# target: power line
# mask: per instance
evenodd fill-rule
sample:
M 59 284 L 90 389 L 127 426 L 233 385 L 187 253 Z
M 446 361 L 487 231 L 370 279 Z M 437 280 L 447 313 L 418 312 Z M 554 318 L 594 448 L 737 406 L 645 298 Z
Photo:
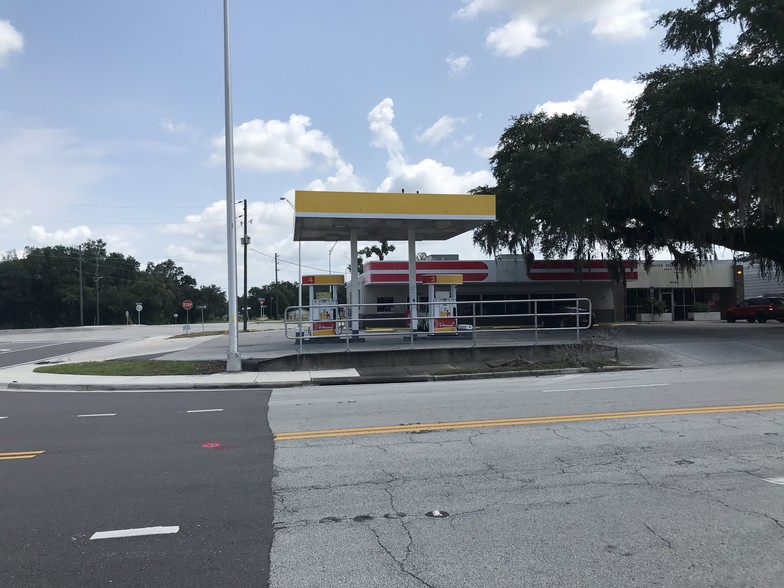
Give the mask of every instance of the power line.
M 19 198 L 7 196 L 0 196 L 1 200 L 14 200 L 37 204 L 49 204 L 62 205 L 68 207 L 106 208 L 109 209 L 135 209 L 139 210 L 160 209 L 192 209 L 192 210 L 205 208 L 205 205 L 195 206 L 137 206 L 115 205 L 93 204 L 69 203 L 57 201 L 43 200 L 32 200 L 24 198 Z
M 276 254 L 274 255 L 270 255 L 250 247 L 249 248 L 250 250 L 269 258 L 280 262 L 299 267 L 299 264 L 296 262 L 289 261 L 283 258 Z M 300 267 L 326 273 L 325 269 L 311 266 L 303 265 Z

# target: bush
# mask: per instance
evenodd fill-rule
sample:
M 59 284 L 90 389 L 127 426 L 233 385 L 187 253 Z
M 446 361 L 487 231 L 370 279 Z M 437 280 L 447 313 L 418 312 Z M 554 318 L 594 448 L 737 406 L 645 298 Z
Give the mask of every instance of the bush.
M 663 314 L 666 310 L 666 303 L 662 300 L 654 300 L 652 304 L 653 314 Z
M 710 307 L 706 303 L 700 302 L 695 302 L 693 305 L 693 312 L 708 312 L 710 311 Z

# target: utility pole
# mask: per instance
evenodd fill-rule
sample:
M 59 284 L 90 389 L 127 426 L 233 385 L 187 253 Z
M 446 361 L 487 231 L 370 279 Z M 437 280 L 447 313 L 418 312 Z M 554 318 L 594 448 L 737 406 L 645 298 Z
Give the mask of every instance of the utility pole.
M 244 229 L 241 243 L 244 249 L 244 259 L 243 263 L 244 277 L 243 317 L 243 331 L 247 332 L 248 315 L 247 308 L 247 248 L 250 242 L 250 238 L 247 233 L 247 230 L 249 222 L 247 212 L 247 200 L 243 199 L 243 227 Z
M 275 284 L 277 287 L 278 281 L 278 254 L 277 251 L 274 255 L 275 275 Z M 275 291 L 275 319 L 279 318 L 278 306 L 279 290 L 276 286 Z
M 100 278 L 99 273 L 99 258 L 100 257 L 96 256 L 96 275 L 95 279 L 96 295 L 96 326 L 100 326 L 100 297 L 99 282 Z
M 79 266 L 80 306 L 80 326 L 84 327 L 84 306 L 83 283 L 83 272 L 82 274 L 83 266 L 82 247 L 80 244 L 79 249 Z

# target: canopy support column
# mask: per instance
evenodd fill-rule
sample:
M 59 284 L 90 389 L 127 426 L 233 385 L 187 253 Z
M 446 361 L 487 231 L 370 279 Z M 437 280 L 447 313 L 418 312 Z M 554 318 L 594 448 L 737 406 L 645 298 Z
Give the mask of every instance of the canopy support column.
M 358 319 L 359 309 L 357 305 L 359 301 L 358 266 L 357 257 L 358 259 L 357 229 L 353 228 L 350 230 L 351 268 L 351 278 L 350 301 L 351 305 L 350 309 L 351 329 L 353 335 L 359 334 L 359 323 Z
M 408 264 L 409 274 L 408 278 L 409 284 L 409 302 L 411 303 L 410 310 L 410 322 L 412 330 L 416 331 L 418 325 L 417 318 L 418 314 L 416 272 L 416 230 L 413 228 L 408 228 Z

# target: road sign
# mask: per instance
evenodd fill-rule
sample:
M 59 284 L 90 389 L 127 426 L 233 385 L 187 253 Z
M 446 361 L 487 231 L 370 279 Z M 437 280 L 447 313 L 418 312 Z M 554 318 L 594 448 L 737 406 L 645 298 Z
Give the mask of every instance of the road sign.
M 137 312 L 141 312 L 143 309 L 143 305 L 139 303 L 140 304 L 136 304 L 135 308 Z
M 193 308 L 193 302 L 190 300 L 185 299 L 182 304 L 182 308 L 187 311 L 188 311 Z
M 259 298 L 258 301 L 261 306 L 264 306 L 265 304 L 265 299 L 261 298 Z

